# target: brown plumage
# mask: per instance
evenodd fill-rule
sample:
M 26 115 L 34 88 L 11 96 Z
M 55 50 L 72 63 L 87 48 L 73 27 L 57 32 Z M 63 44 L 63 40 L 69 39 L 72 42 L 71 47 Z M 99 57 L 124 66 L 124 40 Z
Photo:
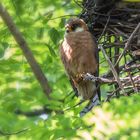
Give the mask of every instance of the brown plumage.
M 65 35 L 64 40 L 61 45 L 60 48 L 60 53 L 62 61 L 65 67 L 65 69 L 69 77 L 72 81 L 74 84 L 74 85 L 78 91 L 78 94 L 84 98 L 82 99 L 89 99 L 95 95 L 96 93 L 96 87 L 94 83 L 90 81 L 87 81 L 83 80 L 82 75 L 83 74 L 89 73 L 91 74 L 95 74 L 97 70 L 97 63 L 95 55 L 96 47 L 97 47 L 90 32 L 89 33 L 88 28 L 84 21 L 80 19 L 76 18 L 69 20 L 65 27 L 67 32 Z

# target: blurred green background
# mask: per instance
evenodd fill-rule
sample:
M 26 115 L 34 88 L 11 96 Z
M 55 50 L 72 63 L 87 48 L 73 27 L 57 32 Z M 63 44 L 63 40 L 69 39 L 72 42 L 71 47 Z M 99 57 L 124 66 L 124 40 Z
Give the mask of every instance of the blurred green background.
M 113 100 L 111 103 L 105 103 L 102 107 L 98 107 L 81 119 L 78 114 L 84 105 L 79 106 L 81 107 L 71 108 L 80 100 L 76 98 L 71 98 L 72 95 L 68 96 L 72 90 L 72 89 L 69 83 L 63 67 L 60 61 L 59 50 L 59 46 L 63 38 L 64 32 L 64 26 L 65 22 L 69 17 L 78 15 L 81 11 L 81 9 L 74 1 L 68 0 L 61 1 L 61 0 L 7 0 L 1 1 L 9 12 L 17 26 L 20 30 L 28 43 L 35 57 L 49 81 L 49 83 L 53 91 L 51 95 L 54 101 L 49 101 L 42 91 L 29 66 L 22 52 L 13 38 L 7 27 L 0 17 L 0 140 L 64 140 L 62 139 L 71 140 L 110 140 L 140 140 L 140 113 L 139 109 L 140 105 L 140 96 L 136 95 Z M 38 116 L 34 117 L 28 117 L 23 115 L 19 115 L 15 113 L 18 110 L 26 112 L 45 107 L 58 111 L 63 109 L 64 114 L 56 113 L 55 111 L 48 115 L 46 119 Z M 107 71 L 107 64 L 103 63 L 100 70 L 102 74 Z M 102 92 L 103 96 L 106 96 L 106 91 L 112 87 L 106 86 L 102 86 Z M 101 61 L 103 57 L 102 54 L 100 54 Z M 70 110 L 64 111 L 69 108 Z

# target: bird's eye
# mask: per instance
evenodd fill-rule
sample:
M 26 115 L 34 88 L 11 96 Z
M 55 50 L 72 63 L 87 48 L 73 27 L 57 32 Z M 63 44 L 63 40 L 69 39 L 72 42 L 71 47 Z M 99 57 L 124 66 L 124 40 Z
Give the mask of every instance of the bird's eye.
M 69 30 L 67 28 L 66 33 L 69 33 Z
M 75 28 L 74 24 L 73 26 L 72 24 L 71 29 L 74 30 Z
M 71 27 L 71 29 L 74 31 L 78 26 L 79 28 L 79 24 L 73 24 Z

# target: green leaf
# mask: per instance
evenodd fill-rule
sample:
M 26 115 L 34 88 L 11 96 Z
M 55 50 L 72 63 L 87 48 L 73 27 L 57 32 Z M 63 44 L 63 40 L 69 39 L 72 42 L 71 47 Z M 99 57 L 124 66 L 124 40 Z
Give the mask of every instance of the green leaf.
M 54 45 L 49 45 L 52 43 L 48 44 L 50 43 L 45 43 L 45 44 L 49 49 L 51 55 L 55 57 L 56 55 L 56 54 L 53 48 L 51 47 Z
M 60 29 L 61 28 L 64 28 L 66 21 L 66 19 L 64 18 L 62 18 L 59 24 Z
M 60 35 L 58 31 L 54 28 L 52 28 L 48 31 L 50 32 L 48 33 L 52 41 L 55 45 L 57 45 L 60 39 Z

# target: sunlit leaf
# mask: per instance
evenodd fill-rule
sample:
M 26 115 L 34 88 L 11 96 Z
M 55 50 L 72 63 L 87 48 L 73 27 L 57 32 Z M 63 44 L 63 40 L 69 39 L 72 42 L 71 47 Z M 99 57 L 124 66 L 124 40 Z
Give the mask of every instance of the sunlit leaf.
M 53 28 L 49 30 L 49 33 L 48 33 L 53 43 L 57 45 L 60 38 L 59 32 L 54 28 Z

